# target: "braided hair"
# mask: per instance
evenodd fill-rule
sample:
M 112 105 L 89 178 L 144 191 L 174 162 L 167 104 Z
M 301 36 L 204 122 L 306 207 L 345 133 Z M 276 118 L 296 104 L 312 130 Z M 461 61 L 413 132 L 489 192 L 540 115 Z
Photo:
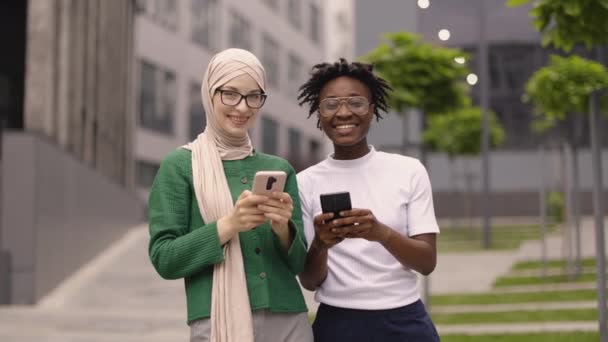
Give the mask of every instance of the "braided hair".
M 309 106 L 308 119 L 319 109 L 319 97 L 322 89 L 329 81 L 342 76 L 350 77 L 358 80 L 369 88 L 371 95 L 370 103 L 374 105 L 374 114 L 378 122 L 382 117 L 378 111 L 387 112 L 388 106 L 388 94 L 392 89 L 386 81 L 374 73 L 372 64 L 356 62 L 349 63 L 346 59 L 340 58 L 336 63 L 321 63 L 314 66 L 311 71 L 311 77 L 299 88 L 300 92 L 298 98 L 300 107 L 307 102 Z M 320 120 L 318 120 L 317 125 L 320 129 Z

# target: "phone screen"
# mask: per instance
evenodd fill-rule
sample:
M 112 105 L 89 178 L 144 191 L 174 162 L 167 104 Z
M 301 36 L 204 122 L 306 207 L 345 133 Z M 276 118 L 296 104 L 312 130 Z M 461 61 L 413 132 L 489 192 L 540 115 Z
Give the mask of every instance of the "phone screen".
M 346 210 L 351 210 L 352 208 L 349 192 L 339 192 L 335 193 L 321 194 L 320 196 L 320 200 L 323 213 L 328 213 L 330 212 L 335 213 L 333 219 L 341 218 L 339 212 Z

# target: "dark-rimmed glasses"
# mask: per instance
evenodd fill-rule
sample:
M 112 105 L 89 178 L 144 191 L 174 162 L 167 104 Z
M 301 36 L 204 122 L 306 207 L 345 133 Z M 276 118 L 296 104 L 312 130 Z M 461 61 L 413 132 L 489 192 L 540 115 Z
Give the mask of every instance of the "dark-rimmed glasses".
M 218 89 L 217 92 L 219 92 L 221 101 L 224 105 L 229 106 L 237 106 L 244 98 L 246 103 L 248 107 L 253 109 L 257 109 L 261 108 L 264 104 L 267 96 L 266 94 L 258 93 L 249 94 L 245 95 L 233 90 L 223 89 Z
M 345 103 L 347 107 L 352 113 L 356 115 L 363 116 L 369 113 L 369 108 L 370 104 L 368 99 L 363 96 L 354 96 L 350 97 L 343 97 L 327 98 L 323 100 L 319 103 L 319 112 L 321 116 L 326 117 L 330 117 L 336 114 L 339 110 L 343 103 Z

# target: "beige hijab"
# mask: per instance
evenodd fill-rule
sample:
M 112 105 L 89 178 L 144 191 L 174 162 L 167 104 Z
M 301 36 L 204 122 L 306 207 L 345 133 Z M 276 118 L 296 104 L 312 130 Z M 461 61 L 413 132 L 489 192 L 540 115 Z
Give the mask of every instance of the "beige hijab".
M 236 77 L 247 74 L 253 78 L 261 89 L 265 91 L 266 78 L 263 66 L 253 54 L 245 50 L 232 48 L 225 50 L 213 56 L 203 77 L 201 94 L 207 120 L 207 127 L 194 141 L 184 146 L 192 151 L 192 169 L 195 194 L 204 222 L 213 222 L 230 213 L 233 208 L 233 202 L 221 160 L 239 160 L 251 155 L 253 149 L 248 133 L 237 136 L 229 134 L 221 126 L 213 109 L 213 95 L 218 88 Z M 251 312 L 238 233 L 224 247 L 225 262 L 214 265 L 211 312 L 211 342 L 253 342 L 254 338 Z

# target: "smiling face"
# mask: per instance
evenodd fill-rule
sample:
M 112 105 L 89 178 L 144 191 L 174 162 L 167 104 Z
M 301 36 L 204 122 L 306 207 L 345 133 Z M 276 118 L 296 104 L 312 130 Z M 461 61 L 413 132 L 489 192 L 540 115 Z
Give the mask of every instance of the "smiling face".
M 222 101 L 220 91 L 216 91 L 213 97 L 213 105 L 214 111 L 220 126 L 230 135 L 235 136 L 244 136 L 252 126 L 260 109 L 249 108 L 244 97 L 240 102 L 233 106 L 225 105 Z M 244 95 L 257 94 L 261 94 L 262 92 L 259 86 L 251 76 L 246 74 L 234 78 L 217 89 L 230 92 L 224 92 L 226 97 L 241 96 L 236 93 Z
M 369 149 L 366 138 L 373 117 L 374 105 L 370 103 L 369 108 L 366 114 L 360 115 L 354 114 L 345 101 L 342 101 L 336 113 L 330 116 L 319 115 L 320 123 L 322 129 L 334 145 L 334 158 L 339 159 L 355 159 L 363 156 L 369 152 Z M 346 76 L 341 76 L 326 83 L 321 90 L 319 98 L 320 101 L 330 98 L 339 98 L 360 96 L 364 97 L 371 103 L 371 96 L 369 88 L 362 82 L 354 78 Z

